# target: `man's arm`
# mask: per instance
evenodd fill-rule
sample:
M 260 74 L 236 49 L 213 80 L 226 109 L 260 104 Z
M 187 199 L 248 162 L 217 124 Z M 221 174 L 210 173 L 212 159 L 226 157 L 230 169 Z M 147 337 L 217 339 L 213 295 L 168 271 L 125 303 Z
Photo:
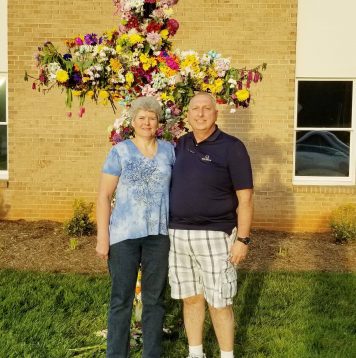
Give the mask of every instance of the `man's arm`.
M 237 236 L 241 238 L 249 237 L 252 222 L 253 214 L 253 189 L 244 189 L 242 190 L 237 190 L 236 193 L 239 203 L 237 211 L 238 218 L 237 221 Z M 231 249 L 231 257 L 230 259 L 231 263 L 235 265 L 243 261 L 247 255 L 248 250 L 248 246 L 241 242 L 236 240 Z

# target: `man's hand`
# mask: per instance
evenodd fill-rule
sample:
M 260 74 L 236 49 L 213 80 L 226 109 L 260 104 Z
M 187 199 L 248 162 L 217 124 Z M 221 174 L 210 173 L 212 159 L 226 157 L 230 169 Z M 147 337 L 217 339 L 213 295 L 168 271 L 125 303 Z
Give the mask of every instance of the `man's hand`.
M 108 258 L 109 248 L 109 244 L 108 240 L 98 240 L 96 247 L 96 253 L 99 258 L 107 260 Z
M 236 265 L 240 263 L 246 258 L 248 251 L 248 245 L 245 244 L 239 241 L 235 241 L 235 242 L 232 246 L 230 252 L 230 262 L 234 265 Z

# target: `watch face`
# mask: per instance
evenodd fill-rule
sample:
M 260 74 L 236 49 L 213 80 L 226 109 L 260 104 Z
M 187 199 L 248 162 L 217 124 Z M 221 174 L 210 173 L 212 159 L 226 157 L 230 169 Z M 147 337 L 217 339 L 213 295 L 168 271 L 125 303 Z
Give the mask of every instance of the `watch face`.
M 238 236 L 238 241 L 239 241 L 247 245 L 251 242 L 251 239 L 249 237 L 243 238 L 239 238 Z

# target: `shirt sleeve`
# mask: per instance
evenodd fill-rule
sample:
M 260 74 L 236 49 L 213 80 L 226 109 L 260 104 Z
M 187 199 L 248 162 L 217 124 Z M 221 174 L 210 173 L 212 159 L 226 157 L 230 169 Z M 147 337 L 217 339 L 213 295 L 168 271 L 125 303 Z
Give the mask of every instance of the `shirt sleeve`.
M 116 176 L 120 176 L 122 171 L 121 160 L 120 156 L 117 150 L 116 146 L 112 148 L 107 157 L 102 169 L 102 173 L 108 174 Z
M 232 182 L 235 190 L 249 189 L 253 189 L 253 180 L 251 164 L 249 155 L 245 146 L 241 141 L 238 140 L 232 143 L 228 153 L 228 165 Z

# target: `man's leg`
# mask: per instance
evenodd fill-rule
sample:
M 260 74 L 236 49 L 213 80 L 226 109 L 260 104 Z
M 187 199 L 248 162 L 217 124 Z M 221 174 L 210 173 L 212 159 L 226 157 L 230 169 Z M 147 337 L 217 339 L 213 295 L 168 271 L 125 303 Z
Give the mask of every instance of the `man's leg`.
M 223 308 L 215 308 L 209 305 L 209 309 L 211 318 L 217 338 L 219 344 L 220 350 L 228 352 L 233 351 L 234 341 L 234 317 L 232 307 L 231 305 Z
M 184 322 L 189 346 L 198 346 L 202 344 L 203 336 L 203 328 L 205 317 L 205 300 L 203 295 L 196 295 L 183 299 L 183 310 Z

